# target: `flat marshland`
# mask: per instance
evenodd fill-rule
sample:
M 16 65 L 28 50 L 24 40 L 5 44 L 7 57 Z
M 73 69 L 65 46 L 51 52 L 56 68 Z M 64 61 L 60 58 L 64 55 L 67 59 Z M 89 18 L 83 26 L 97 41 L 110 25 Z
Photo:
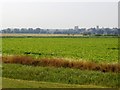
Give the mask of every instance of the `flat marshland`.
M 81 37 L 71 38 L 57 37 L 51 38 L 53 37 L 39 38 L 30 37 L 22 38 L 9 37 L 5 38 L 2 38 L 2 50 L 3 68 L 2 66 L 3 72 L 3 77 L 6 78 L 12 78 L 10 79 L 15 80 L 19 79 L 22 83 L 22 80 L 33 81 L 37 83 L 42 82 L 57 83 L 61 85 L 71 84 L 75 85 L 74 88 L 77 87 L 83 87 L 87 85 L 89 87 L 118 87 L 118 73 L 120 70 L 120 66 L 118 63 L 118 38 L 116 37 L 104 38 L 106 37 Z M 5 83 L 7 82 L 6 79 L 3 79 L 3 87 L 7 87 Z M 61 87 L 65 87 L 63 86 L 58 86 Z M 79 86 L 79 85 L 83 85 L 83 86 Z M 50 87 L 49 84 L 48 87 Z

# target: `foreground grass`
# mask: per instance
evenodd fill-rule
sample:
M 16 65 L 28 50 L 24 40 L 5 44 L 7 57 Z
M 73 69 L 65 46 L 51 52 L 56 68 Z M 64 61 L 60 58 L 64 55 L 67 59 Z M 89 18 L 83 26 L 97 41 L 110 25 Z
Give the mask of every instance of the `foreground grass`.
M 72 84 L 68 84 L 54 83 L 48 82 L 34 81 L 23 80 L 17 79 L 3 78 L 2 81 L 2 88 L 103 88 L 105 87 L 90 85 L 82 85 Z
M 71 84 L 88 85 L 92 85 L 106 87 L 117 87 L 118 85 L 118 75 L 117 73 L 113 73 L 109 72 L 110 73 L 104 73 L 96 71 L 86 71 L 88 70 L 83 71 L 78 69 L 62 68 L 46 67 L 31 66 L 16 64 L 3 64 L 3 77 L 10 78 L 26 80 L 43 81 L 47 82 L 51 82 L 67 84 Z

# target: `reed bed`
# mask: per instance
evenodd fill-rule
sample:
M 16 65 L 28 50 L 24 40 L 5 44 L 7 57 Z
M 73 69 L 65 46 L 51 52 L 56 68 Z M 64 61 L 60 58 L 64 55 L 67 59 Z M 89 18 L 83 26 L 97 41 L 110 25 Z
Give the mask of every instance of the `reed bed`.
M 20 64 L 27 65 L 40 66 L 44 66 L 57 67 L 72 68 L 83 70 L 91 70 L 105 72 L 120 72 L 120 64 L 118 63 L 113 64 L 105 63 L 98 63 L 87 61 L 71 61 L 62 59 L 58 59 L 54 58 L 53 59 L 43 58 L 42 59 L 38 58 L 33 58 L 29 56 L 3 56 L 2 58 L 2 62 L 5 63 L 11 63 Z

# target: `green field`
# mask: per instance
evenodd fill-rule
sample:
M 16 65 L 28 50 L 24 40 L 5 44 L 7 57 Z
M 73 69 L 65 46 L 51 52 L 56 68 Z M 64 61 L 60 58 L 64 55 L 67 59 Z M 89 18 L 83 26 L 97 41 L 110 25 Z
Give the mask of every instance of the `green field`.
M 36 81 L 31 81 L 25 80 L 17 79 L 3 78 L 2 81 L 3 79 L 3 84 L 2 88 L 106 88 L 106 87 L 91 85 L 84 85 L 70 84 L 64 84 L 58 83 L 44 82 L 38 81 L 40 82 Z
M 34 57 L 45 58 L 63 58 L 71 60 L 87 60 L 97 62 L 107 62 L 109 63 L 118 62 L 118 38 L 3 38 L 2 41 L 2 51 L 3 55 L 29 55 Z
M 110 73 L 112 72 L 107 73 L 103 73 L 98 71 L 92 71 L 84 70 L 84 71 L 77 69 L 61 68 L 47 67 L 43 67 L 37 66 L 39 67 L 30 66 L 18 64 L 4 64 L 3 67 L 3 77 L 12 78 L 17 79 L 38 81 L 51 82 L 58 83 L 69 84 L 86 85 L 90 86 L 91 85 L 96 86 L 100 87 L 98 86 L 105 87 L 117 87 L 118 85 L 118 75 L 115 73 Z
M 108 38 L 100 37 L 102 38 L 90 37 L 82 38 L 84 37 L 76 38 L 56 38 L 58 37 L 50 38 L 22 38 L 18 37 L 20 38 L 2 38 L 2 52 L 3 56 L 14 56 L 18 55 L 29 56 L 36 58 L 43 59 L 41 58 L 57 59 L 61 60 L 60 59 L 72 61 L 82 61 L 99 63 L 109 64 L 118 63 L 118 38 L 111 38 L 113 37 Z M 101 87 L 99 88 L 106 87 L 118 87 L 118 73 L 116 72 L 106 72 L 87 70 L 82 70 L 73 68 L 48 66 L 38 66 L 26 65 L 7 63 L 3 63 L 3 68 L 2 66 L 4 80 L 3 78 L 3 87 L 9 87 L 10 89 L 11 84 L 13 82 L 16 82 L 16 86 L 12 86 L 15 87 L 22 87 L 22 84 L 19 84 L 22 82 L 28 87 L 30 86 L 34 88 L 35 87 L 39 87 L 43 88 L 50 87 L 48 84 L 51 84 L 51 87 L 56 87 L 55 86 L 57 82 L 58 87 L 68 87 L 72 84 L 73 86 L 70 87 L 76 88 L 77 87 L 82 88 L 89 87 L 87 88 L 96 87 Z M 33 85 L 32 86 L 30 82 L 28 81 L 34 81 Z M 45 85 L 43 85 L 43 82 L 45 82 Z M 9 85 L 6 83 L 10 82 Z M 12 79 L 12 82 L 10 80 L 8 79 Z M 18 82 L 18 80 L 22 81 Z M 27 82 L 30 84 L 26 84 Z M 10 78 L 6 79 L 4 78 Z

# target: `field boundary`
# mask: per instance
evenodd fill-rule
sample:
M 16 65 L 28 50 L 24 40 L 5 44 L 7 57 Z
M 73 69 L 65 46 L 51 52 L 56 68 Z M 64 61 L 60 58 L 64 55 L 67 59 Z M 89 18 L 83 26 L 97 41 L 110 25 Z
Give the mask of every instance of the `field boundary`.
M 98 36 L 94 35 L 89 35 L 75 34 L 9 34 L 5 33 L 7 34 L 0 34 L 0 38 L 118 38 L 117 34 L 116 36 L 112 35 L 114 36 L 110 35 L 112 36 L 107 35 L 109 36 L 105 35 L 107 36 L 103 35 L 99 36 L 98 34 Z
M 42 59 L 37 58 L 33 58 L 29 56 L 2 56 L 2 59 L 3 63 L 11 63 L 20 64 L 27 65 L 40 66 L 44 66 L 57 67 L 72 68 L 83 70 L 91 70 L 105 72 L 116 72 L 114 73 L 120 72 L 120 64 L 118 63 L 113 64 L 103 63 L 96 63 L 88 61 L 72 61 L 61 59 L 54 59 L 42 58 L 44 59 L 40 58 Z

